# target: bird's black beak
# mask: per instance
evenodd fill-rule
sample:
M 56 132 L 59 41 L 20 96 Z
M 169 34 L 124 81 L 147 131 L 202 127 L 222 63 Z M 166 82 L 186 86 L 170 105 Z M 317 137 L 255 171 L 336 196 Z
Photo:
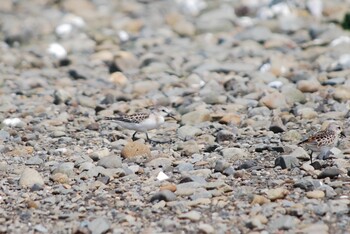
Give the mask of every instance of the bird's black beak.
M 174 115 L 175 114 L 169 113 L 167 113 L 166 117 L 169 117 L 177 121 L 177 120 Z
M 340 134 L 340 136 L 346 138 L 346 136 L 344 132 L 342 131 Z

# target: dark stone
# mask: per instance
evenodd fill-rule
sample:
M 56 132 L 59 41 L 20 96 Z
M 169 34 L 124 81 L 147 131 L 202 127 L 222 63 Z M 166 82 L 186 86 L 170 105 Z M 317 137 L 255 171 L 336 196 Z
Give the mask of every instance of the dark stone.
M 326 178 L 327 177 L 331 178 L 331 179 L 336 177 L 343 173 L 340 169 L 333 167 L 329 168 L 324 169 L 320 174 L 319 173 L 318 179 Z
M 204 149 L 204 152 L 208 152 L 209 153 L 213 152 L 219 147 L 221 146 L 218 144 L 213 144 L 208 146 Z
M 277 116 L 273 117 L 273 118 L 271 122 L 271 126 L 270 124 L 269 130 L 275 133 L 280 133 L 285 131 L 286 129 L 286 127 L 284 126 L 282 121 L 280 117 Z
M 258 144 L 255 149 L 255 152 L 263 152 L 264 150 L 268 150 L 269 149 L 268 145 L 264 144 Z
M 322 182 L 318 180 L 307 179 L 303 179 L 294 184 L 294 187 L 304 189 L 302 190 L 308 191 L 312 191 L 321 187 L 322 186 Z
M 63 67 L 61 66 L 67 66 L 71 64 L 71 61 L 69 59 L 65 58 L 63 60 L 62 58 L 59 62 L 59 66 Z
M 316 161 L 312 163 L 311 166 L 314 167 L 315 170 L 319 170 L 322 169 L 323 165 L 320 161 Z
M 227 130 L 221 130 L 217 133 L 216 140 L 218 142 L 226 141 L 230 141 L 234 140 L 234 134 L 231 132 Z
M 274 151 L 280 153 L 284 153 L 284 148 L 280 146 L 273 146 L 275 147 L 271 147 L 271 151 Z
M 103 100 L 102 99 L 101 104 L 110 105 L 108 104 L 113 104 L 115 102 L 116 98 L 115 99 L 114 95 L 110 94 L 107 94 Z
M 239 167 L 238 165 L 238 170 L 244 169 L 248 169 L 257 165 L 257 162 L 253 160 L 248 160 L 244 161 Z
M 92 123 L 88 125 L 87 128 L 89 130 L 98 131 L 99 129 L 99 124 L 97 123 Z
M 31 187 L 30 191 L 32 192 L 37 191 L 39 191 L 43 189 L 43 187 L 41 185 L 35 184 Z
M 281 156 L 275 159 L 275 167 L 279 166 L 283 169 L 290 169 L 299 166 L 299 162 L 298 158 L 297 158 L 293 156 L 285 155 L 286 156 Z
M 176 195 L 172 192 L 169 190 L 163 190 L 159 192 L 158 192 L 151 197 L 150 202 L 158 201 L 162 201 L 163 200 L 167 202 L 170 201 L 174 201 L 176 199 Z
M 87 78 L 87 76 L 83 74 L 82 73 L 72 69 L 71 68 L 68 72 L 69 76 L 75 80 L 77 80 L 81 79 L 86 80 Z
M 183 183 L 192 182 L 194 181 L 189 177 L 184 177 L 186 178 L 182 178 L 179 182 L 179 184 Z

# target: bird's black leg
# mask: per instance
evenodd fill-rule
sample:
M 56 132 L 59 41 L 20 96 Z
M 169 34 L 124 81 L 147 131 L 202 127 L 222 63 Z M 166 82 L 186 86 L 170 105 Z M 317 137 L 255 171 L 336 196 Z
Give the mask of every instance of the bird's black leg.
M 145 132 L 147 141 L 152 142 L 152 141 L 149 137 L 147 132 Z
M 310 164 L 312 164 L 312 157 L 313 151 L 311 149 L 310 156 L 310 162 L 311 160 Z
M 135 131 L 135 132 L 132 136 L 132 140 L 135 141 L 136 139 L 136 135 L 137 131 Z

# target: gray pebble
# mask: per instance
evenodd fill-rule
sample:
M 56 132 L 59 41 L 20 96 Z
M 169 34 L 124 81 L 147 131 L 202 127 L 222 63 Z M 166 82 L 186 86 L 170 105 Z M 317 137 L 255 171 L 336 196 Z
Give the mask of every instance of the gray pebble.
M 72 162 L 65 162 L 60 164 L 53 170 L 52 174 L 61 173 L 65 174 L 69 177 L 72 177 L 74 174 L 74 170 L 73 172 L 74 167 L 74 163 Z
M 225 175 L 229 176 L 234 174 L 235 172 L 235 170 L 233 166 L 230 166 L 224 170 L 223 173 Z
M 120 157 L 116 155 L 109 155 L 111 156 L 107 156 L 100 159 L 97 165 L 106 168 L 121 168 L 122 166 L 122 161 Z
M 327 177 L 331 178 L 331 179 L 336 177 L 340 175 L 341 174 L 343 174 L 343 171 L 337 168 L 333 167 L 329 168 L 327 168 L 322 171 L 318 176 L 319 179 L 322 179 Z
M 166 158 L 160 157 L 162 158 L 158 158 L 154 159 L 147 163 L 146 164 L 147 167 L 158 168 L 163 168 L 164 170 L 168 168 L 172 165 L 172 160 L 170 158 Z
M 25 162 L 25 165 L 39 165 L 43 164 L 44 161 L 39 156 L 35 156 L 30 158 Z
M 211 198 L 212 196 L 212 194 L 210 192 L 203 188 L 198 188 L 200 189 L 197 189 L 195 193 L 190 196 L 191 200 L 196 200 L 200 198 Z
M 48 229 L 44 226 L 42 224 L 38 224 L 34 226 L 34 229 L 38 232 L 43 233 L 47 233 L 48 231 Z
M 4 141 L 6 141 L 10 139 L 10 135 L 7 131 L 3 130 L 0 130 L 0 139 Z
M 235 161 L 241 159 L 247 158 L 248 156 L 248 152 L 246 150 L 239 148 L 235 148 L 236 147 L 232 148 L 224 148 L 221 152 L 224 159 L 229 162 L 231 161 Z
M 230 166 L 230 164 L 223 160 L 219 160 L 217 161 L 216 162 L 214 167 L 214 171 L 217 172 L 222 172 Z
M 272 219 L 270 223 L 269 222 L 269 227 L 274 230 L 280 230 L 278 229 L 287 230 L 291 229 L 296 226 L 301 221 L 297 218 L 289 215 L 283 215 L 277 218 Z
M 193 164 L 189 163 L 188 163 L 184 162 L 186 163 L 180 163 L 177 167 L 176 165 L 176 169 L 181 173 L 182 172 L 192 171 L 194 168 Z
M 66 136 L 66 133 L 64 131 L 60 131 L 58 130 L 56 131 L 55 131 L 50 134 L 52 136 L 50 137 L 57 138 Z
M 37 184 L 37 185 L 42 186 L 44 185 L 44 181 L 41 175 L 34 169 L 29 168 L 25 168 L 21 175 L 19 180 L 19 184 L 23 187 L 31 187 Z
M 258 165 L 256 161 L 254 160 L 248 160 L 244 161 L 241 165 L 238 166 L 238 170 L 244 169 L 248 169 Z
M 296 157 L 287 155 L 283 156 L 276 158 L 275 163 L 275 167 L 278 166 L 279 166 L 283 169 L 289 169 L 300 166 L 299 165 L 299 161 Z
M 181 139 L 186 140 L 191 139 L 196 136 L 200 135 L 202 132 L 202 130 L 196 127 L 188 125 L 185 125 L 181 127 L 177 130 L 178 137 Z
M 315 190 L 321 187 L 322 186 L 322 182 L 318 180 L 310 179 L 302 179 L 298 181 L 294 184 L 294 187 L 300 188 L 305 190 L 306 191 L 310 191 Z
M 100 234 L 104 233 L 110 229 L 110 224 L 109 220 L 103 217 L 99 217 L 95 219 L 88 224 L 88 228 L 91 232 L 93 234 Z

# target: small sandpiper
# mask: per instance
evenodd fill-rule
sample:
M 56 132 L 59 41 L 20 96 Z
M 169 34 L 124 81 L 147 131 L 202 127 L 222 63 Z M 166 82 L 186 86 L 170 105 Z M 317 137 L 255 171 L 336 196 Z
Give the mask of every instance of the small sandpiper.
M 329 124 L 325 130 L 317 132 L 306 139 L 298 143 L 298 146 L 302 146 L 306 149 L 311 150 L 310 156 L 310 160 L 312 164 L 312 153 L 315 152 L 325 152 L 338 144 L 340 137 L 345 137 L 345 135 L 341 127 L 337 124 L 333 122 Z
M 116 121 L 116 123 L 122 127 L 130 130 L 134 130 L 135 132 L 132 136 L 132 141 L 136 140 L 136 132 L 144 132 L 146 134 L 147 140 L 151 142 L 162 143 L 167 143 L 165 142 L 161 142 L 150 139 L 147 132 L 150 130 L 157 129 L 164 124 L 166 116 L 171 118 L 176 119 L 172 113 L 165 107 L 159 107 L 155 108 L 148 113 L 138 113 L 129 115 L 125 115 L 113 117 L 107 117 L 104 119 Z

